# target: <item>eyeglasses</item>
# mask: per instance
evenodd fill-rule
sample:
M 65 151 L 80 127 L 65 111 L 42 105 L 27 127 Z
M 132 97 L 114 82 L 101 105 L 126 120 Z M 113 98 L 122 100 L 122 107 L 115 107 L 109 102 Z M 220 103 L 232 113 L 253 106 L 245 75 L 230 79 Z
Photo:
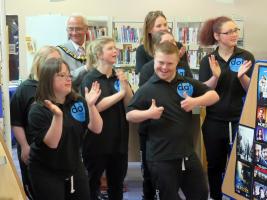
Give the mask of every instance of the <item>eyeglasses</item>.
M 64 78 L 66 80 L 67 80 L 71 79 L 72 81 L 73 76 L 69 74 L 64 74 L 59 73 L 55 74 L 59 77 Z
M 84 31 L 84 28 L 82 27 L 67 27 L 67 31 L 72 32 L 80 32 Z
M 239 28 L 235 28 L 235 29 L 230 30 L 226 32 L 222 32 L 218 34 L 230 35 L 233 35 L 235 33 L 239 33 L 240 29 Z

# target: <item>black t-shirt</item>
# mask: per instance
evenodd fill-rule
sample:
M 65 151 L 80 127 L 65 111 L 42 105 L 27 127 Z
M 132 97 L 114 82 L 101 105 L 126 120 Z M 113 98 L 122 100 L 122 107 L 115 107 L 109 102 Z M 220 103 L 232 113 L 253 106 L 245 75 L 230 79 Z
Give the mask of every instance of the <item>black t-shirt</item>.
M 151 56 L 145 51 L 144 46 L 142 43 L 136 50 L 136 65 L 135 70 L 136 74 L 140 73 L 141 70 L 144 65 L 150 61 L 153 60 L 153 57 Z M 183 63 L 183 66 L 189 66 L 188 63 L 187 57 L 187 53 L 185 53 L 182 57 L 181 59 L 180 57 L 180 62 Z M 183 45 L 179 42 L 176 42 L 176 44 L 179 50 Z
M 76 101 L 72 101 L 69 103 L 62 104 L 58 104 L 59 108 L 63 111 L 63 126 L 62 135 L 58 147 L 54 149 L 47 146 L 43 141 L 46 134 L 51 125 L 53 114 L 49 109 L 39 103 L 34 103 L 31 107 L 28 118 L 29 124 L 29 131 L 32 136 L 34 136 L 33 143 L 31 144 L 30 159 L 30 164 L 37 163 L 59 173 L 59 174 L 70 175 L 75 171 L 81 161 L 80 149 L 82 142 L 83 137 L 88 129 L 89 118 L 89 114 L 87 104 L 85 100 L 80 96 Z
M 202 95 L 210 90 L 207 86 L 196 80 L 187 77 L 183 77 L 178 74 L 176 76 L 170 83 L 162 80 L 155 74 L 136 92 L 136 93 L 130 102 L 127 111 L 128 112 L 135 109 L 142 110 L 146 110 L 150 108 L 152 99 L 155 99 L 157 106 L 163 106 L 164 110 L 160 119 L 154 120 L 146 120 L 146 131 L 147 135 L 146 140 L 146 157 L 148 161 L 154 161 L 171 160 L 191 155 L 194 151 L 193 142 L 192 117 L 192 112 L 187 112 L 182 109 L 180 102 L 185 99 L 182 96 L 184 89 L 189 96 L 196 97 Z
M 221 74 L 218 81 L 217 85 L 215 89 L 219 96 L 220 96 L 220 100 L 215 104 L 211 106 L 207 107 L 207 117 L 218 120 L 227 121 L 237 121 L 239 120 L 243 105 L 243 103 L 246 93 L 237 77 L 238 70 L 241 64 L 246 60 L 251 60 L 254 66 L 255 61 L 254 56 L 249 52 L 245 50 L 236 47 L 233 54 L 227 62 L 222 58 L 220 56 L 218 52 L 218 48 L 210 54 L 205 56 L 201 61 L 200 66 L 199 76 L 199 80 L 203 82 L 207 81 L 212 75 L 209 64 L 208 58 L 212 53 L 215 57 L 219 64 L 221 69 Z M 250 77 L 254 68 L 252 66 L 246 74 Z
M 86 135 L 83 146 L 83 155 L 89 155 L 87 154 L 96 155 L 100 154 L 123 153 L 128 153 L 128 145 L 129 129 L 125 114 L 125 110 L 123 100 L 121 100 L 115 104 L 107 109 L 101 112 L 100 114 L 103 120 L 103 126 L 101 134 L 97 135 L 95 134 L 90 134 Z M 105 74 L 100 73 L 97 69 L 93 69 L 92 71 L 87 74 L 82 83 L 81 86 L 82 95 L 84 95 L 84 88 L 87 87 L 90 89 L 93 82 L 96 81 L 100 84 L 101 94 L 96 104 L 104 98 L 112 95 L 118 92 L 117 88 L 119 82 L 116 76 L 114 70 L 111 77 L 107 78 Z
M 143 44 L 139 46 L 138 47 L 136 50 L 136 65 L 135 70 L 137 75 L 141 70 L 142 66 L 153 59 L 153 57 L 151 56 L 145 51 L 144 46 Z
M 10 110 L 11 120 L 11 124 L 12 126 L 16 126 L 23 127 L 25 131 L 26 138 L 28 143 L 32 143 L 31 142 L 32 139 L 28 133 L 28 121 L 27 121 L 30 108 L 31 105 L 34 101 L 36 92 L 37 84 L 37 80 L 28 79 L 23 82 L 20 85 L 16 90 L 14 94 L 11 99 Z
M 144 65 L 141 70 L 139 80 L 139 87 L 143 85 L 154 73 L 154 59 Z M 190 77 L 191 78 L 193 77 L 189 66 L 188 67 L 188 63 L 181 60 L 176 67 L 178 73 L 182 76 Z

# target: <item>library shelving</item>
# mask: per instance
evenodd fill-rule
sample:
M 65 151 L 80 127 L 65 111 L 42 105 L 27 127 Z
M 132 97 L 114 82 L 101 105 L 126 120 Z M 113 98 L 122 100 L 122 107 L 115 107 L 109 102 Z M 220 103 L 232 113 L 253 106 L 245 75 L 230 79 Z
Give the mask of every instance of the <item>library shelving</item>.
M 112 35 L 115 41 L 116 41 L 116 45 L 118 49 L 118 55 L 117 60 L 116 67 L 134 67 L 136 62 L 135 60 L 136 54 L 136 48 L 140 45 L 141 41 L 143 22 L 131 21 L 113 21 L 112 26 L 112 31 L 113 29 Z
M 88 23 L 88 40 L 91 41 L 101 36 L 107 36 L 111 35 L 111 23 L 112 23 L 110 18 L 106 16 L 96 16 L 98 17 L 93 16 L 89 16 L 87 17 Z

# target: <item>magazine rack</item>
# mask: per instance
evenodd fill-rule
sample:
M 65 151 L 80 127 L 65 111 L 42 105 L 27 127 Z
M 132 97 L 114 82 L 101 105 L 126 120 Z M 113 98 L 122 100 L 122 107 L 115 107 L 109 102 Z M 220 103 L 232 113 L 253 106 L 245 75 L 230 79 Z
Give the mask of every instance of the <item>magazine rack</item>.
M 240 120 L 240 124 L 245 126 L 250 127 L 254 130 L 256 125 L 257 95 L 258 73 L 258 71 L 259 67 L 263 66 L 267 66 L 267 61 L 257 61 L 255 65 L 247 95 Z M 227 168 L 222 187 L 222 191 L 224 195 L 223 199 L 226 200 L 231 200 L 235 199 L 238 200 L 253 199 L 253 186 L 254 185 L 250 185 L 251 191 L 251 197 L 247 198 L 235 192 L 235 175 L 237 156 L 236 152 L 237 153 L 236 149 L 237 145 L 237 136 L 233 145 L 232 151 L 229 159 Z M 254 172 L 252 169 L 251 174 L 251 176 L 254 176 Z M 252 180 L 251 183 L 252 184 Z
M 10 154 L 6 144 L 3 137 L 2 133 L 0 133 L 0 172 L 1 176 L 0 181 L 0 199 L 3 200 L 9 200 L 13 199 L 20 200 L 26 200 L 26 196 L 24 192 L 23 187 L 21 183 L 17 173 Z

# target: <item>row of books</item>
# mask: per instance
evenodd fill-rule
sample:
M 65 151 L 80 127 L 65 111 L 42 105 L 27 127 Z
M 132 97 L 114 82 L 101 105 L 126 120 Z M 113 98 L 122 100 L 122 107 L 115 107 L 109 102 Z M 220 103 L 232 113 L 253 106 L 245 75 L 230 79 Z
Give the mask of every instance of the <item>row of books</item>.
M 119 26 L 114 27 L 113 32 L 113 38 L 114 38 L 116 42 L 124 43 L 126 42 L 135 43 L 139 43 L 140 41 L 140 37 L 142 34 L 142 29 L 140 28 L 123 25 L 121 26 L 117 25 Z
M 198 50 L 189 50 L 187 54 L 188 56 L 188 58 L 189 66 L 194 69 L 198 69 L 199 68 L 201 59 L 209 53 L 214 50 L 213 48 L 205 49 L 205 50 L 201 48 Z
M 108 35 L 107 28 L 108 27 L 98 26 L 89 26 L 88 33 L 88 41 L 92 41 L 101 36 L 106 36 Z
M 117 64 L 130 64 L 135 65 L 136 61 L 136 51 L 129 48 L 125 48 L 127 49 L 118 49 L 117 62 Z
M 197 44 L 198 42 L 198 37 L 199 27 L 177 27 L 177 37 L 178 41 L 184 44 Z
M 139 79 L 139 75 L 135 73 L 135 69 L 131 67 L 131 68 L 126 67 L 122 66 L 115 66 L 115 70 L 122 69 L 124 72 L 127 78 L 127 79 L 133 90 L 134 91 L 136 91 L 138 89 Z

